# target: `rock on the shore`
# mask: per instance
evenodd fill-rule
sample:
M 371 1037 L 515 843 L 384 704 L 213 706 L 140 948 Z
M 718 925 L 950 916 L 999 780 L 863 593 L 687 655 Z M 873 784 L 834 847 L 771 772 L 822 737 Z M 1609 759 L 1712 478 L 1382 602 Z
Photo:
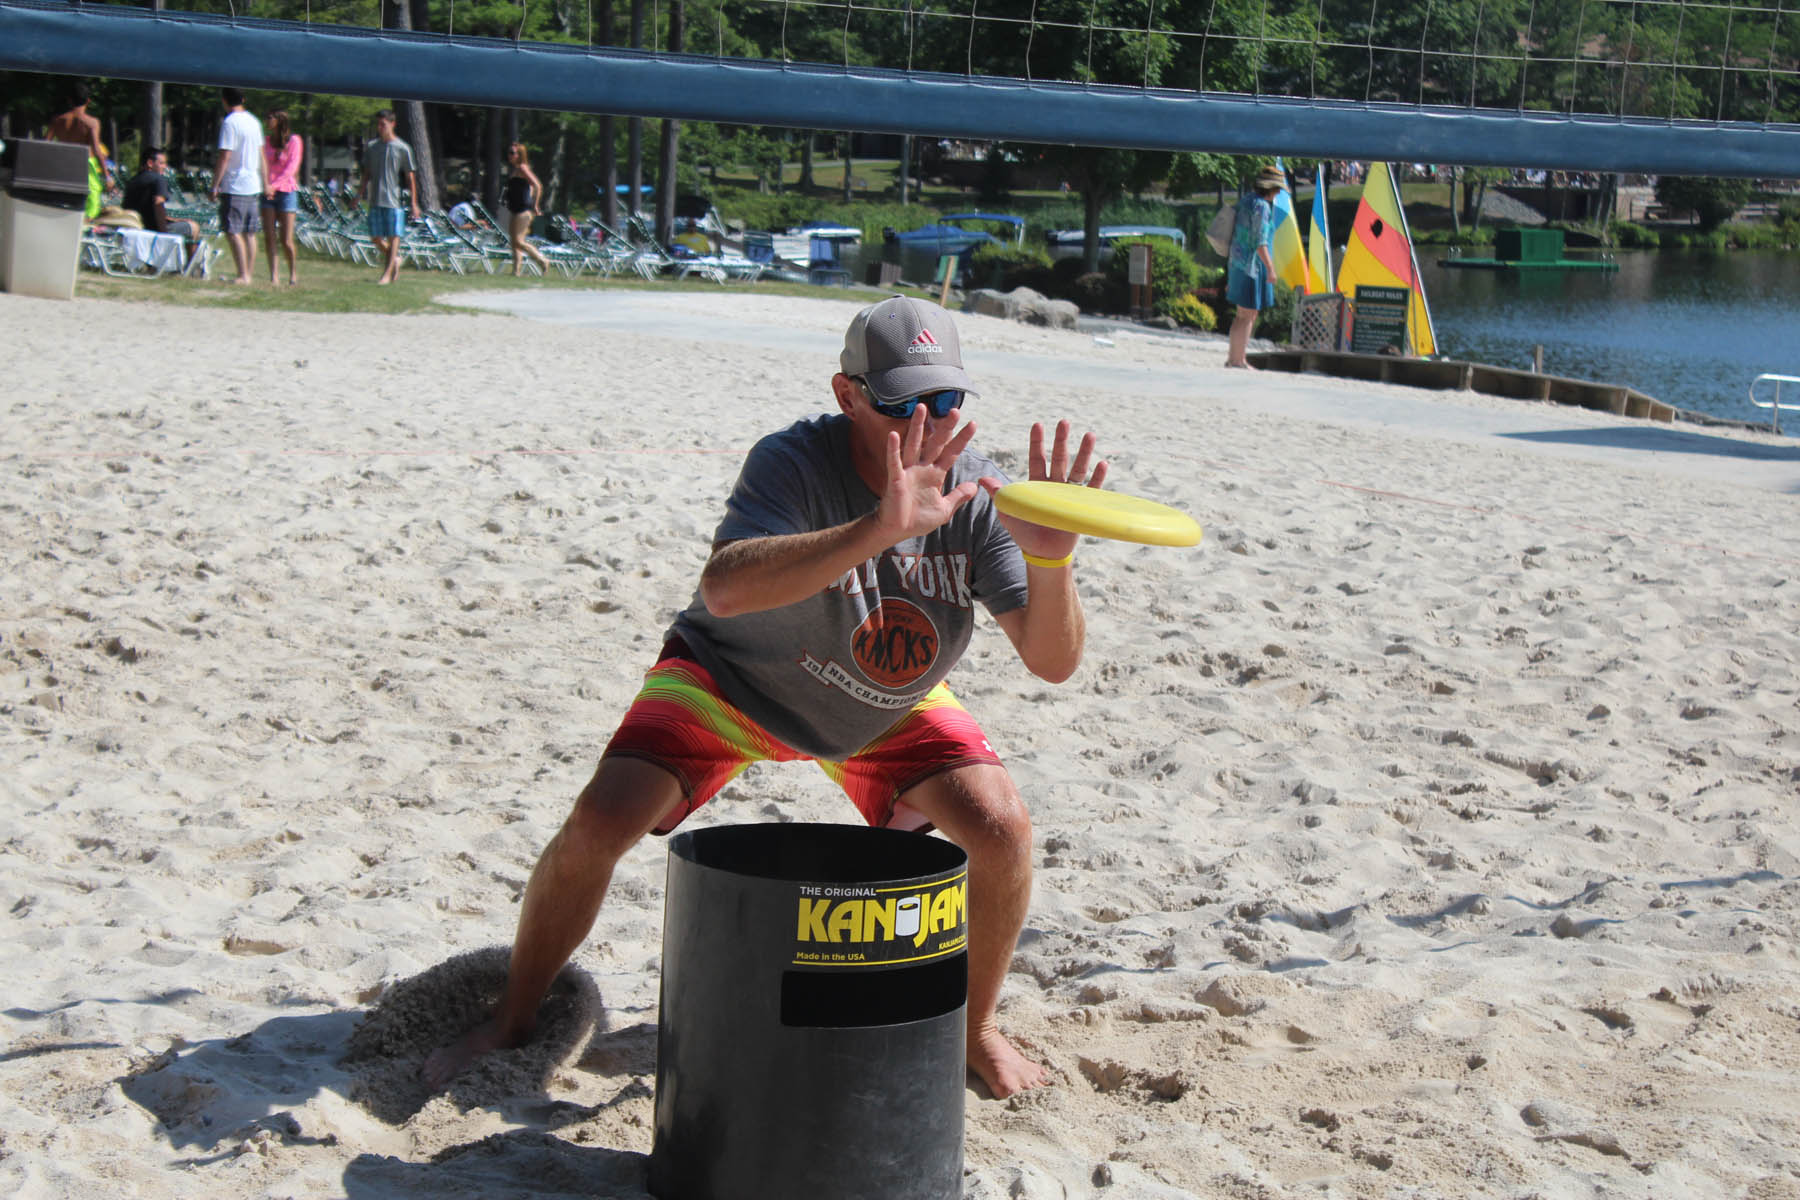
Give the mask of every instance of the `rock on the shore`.
M 1006 293 L 991 289 L 976 289 L 969 294 L 964 306 L 965 311 L 1031 324 L 1061 329 L 1075 329 L 1080 308 L 1072 302 L 1048 298 L 1030 288 L 1020 287 Z

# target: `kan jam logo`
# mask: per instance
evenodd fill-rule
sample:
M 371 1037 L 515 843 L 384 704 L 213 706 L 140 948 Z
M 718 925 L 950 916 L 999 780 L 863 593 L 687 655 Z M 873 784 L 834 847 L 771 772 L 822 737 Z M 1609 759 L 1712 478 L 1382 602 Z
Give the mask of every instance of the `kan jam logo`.
M 852 655 L 857 666 L 870 681 L 885 689 L 902 687 L 925 676 L 930 670 L 938 655 L 939 633 L 927 615 L 917 606 L 905 600 L 886 598 L 860 625 L 851 637 Z
M 967 895 L 966 873 L 953 878 L 911 888 L 869 889 L 864 897 L 836 898 L 830 892 L 866 890 L 803 886 L 798 901 L 795 964 L 842 965 L 869 965 L 934 957 L 959 951 L 966 945 Z

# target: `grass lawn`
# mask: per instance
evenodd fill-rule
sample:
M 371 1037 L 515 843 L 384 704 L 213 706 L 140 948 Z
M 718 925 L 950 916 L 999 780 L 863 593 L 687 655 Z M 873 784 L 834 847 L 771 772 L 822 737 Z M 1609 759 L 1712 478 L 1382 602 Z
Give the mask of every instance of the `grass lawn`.
M 330 313 L 409 313 L 462 311 L 437 299 L 465 292 L 523 289 L 570 291 L 740 290 L 768 294 L 844 299 L 862 295 L 862 291 L 770 280 L 721 285 L 698 279 L 646 281 L 629 272 L 608 281 L 589 274 L 567 280 L 557 272 L 538 278 L 403 269 L 397 282 L 386 287 L 375 284 L 378 270 L 334 258 L 319 256 L 301 249 L 297 266 L 298 285 L 270 286 L 266 273 L 259 273 L 257 282 L 247 287 L 170 277 L 140 279 L 111 276 L 84 269 L 77 276 L 76 293 L 79 297 L 145 301 L 213 308 Z M 228 253 L 222 257 L 224 274 L 232 272 Z M 267 272 L 259 247 L 258 271 Z

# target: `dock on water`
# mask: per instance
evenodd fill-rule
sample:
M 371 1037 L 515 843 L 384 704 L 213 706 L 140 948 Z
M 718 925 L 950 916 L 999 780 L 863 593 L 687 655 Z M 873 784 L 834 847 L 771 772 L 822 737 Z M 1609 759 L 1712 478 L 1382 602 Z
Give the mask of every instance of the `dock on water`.
M 1565 231 L 1558 229 L 1513 229 L 1496 230 L 1494 258 L 1481 258 L 1456 255 L 1438 260 L 1438 265 L 1445 268 L 1524 271 L 1618 271 L 1618 263 L 1611 259 L 1585 258 L 1575 259 L 1564 256 Z
M 1623 385 L 1575 379 L 1472 362 L 1291 348 L 1248 354 L 1249 361 L 1258 368 L 1302 374 L 1313 373 L 1438 390 L 1462 390 L 1517 399 L 1547 401 L 1671 424 L 1678 413 L 1676 408 Z

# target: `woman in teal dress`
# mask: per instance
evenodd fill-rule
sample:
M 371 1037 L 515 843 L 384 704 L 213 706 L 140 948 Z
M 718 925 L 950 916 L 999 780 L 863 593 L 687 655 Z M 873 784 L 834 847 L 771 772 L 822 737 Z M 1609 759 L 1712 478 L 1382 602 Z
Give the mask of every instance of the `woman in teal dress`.
M 1227 367 L 1251 369 L 1246 356 L 1247 348 L 1259 311 L 1273 306 L 1275 270 L 1270 250 L 1275 222 L 1273 198 L 1287 186 L 1283 171 L 1270 165 L 1260 171 L 1251 190 L 1243 194 L 1238 201 L 1228 263 L 1226 297 L 1237 309 L 1229 334 Z

